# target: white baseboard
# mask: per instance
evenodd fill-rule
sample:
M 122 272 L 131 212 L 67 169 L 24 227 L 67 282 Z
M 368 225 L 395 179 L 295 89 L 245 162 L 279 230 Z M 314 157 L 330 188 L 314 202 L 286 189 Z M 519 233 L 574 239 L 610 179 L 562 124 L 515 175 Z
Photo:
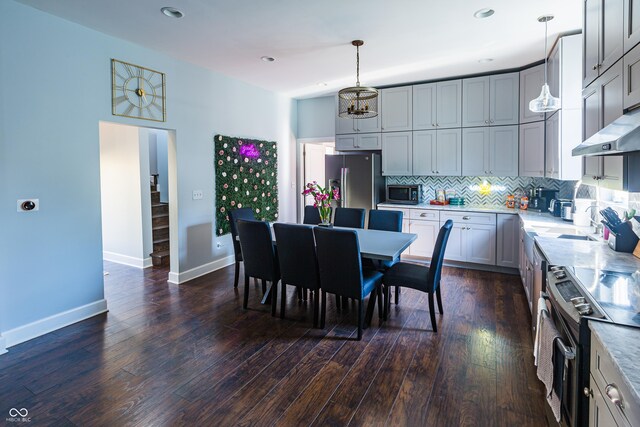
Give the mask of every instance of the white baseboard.
M 138 258 L 111 252 L 103 251 L 103 259 L 107 261 L 135 267 L 140 268 L 146 268 L 152 266 L 152 261 L 151 257 L 143 258 Z
M 6 344 L 6 342 L 3 336 L 0 333 L 0 355 L 7 353 Z
M 201 276 L 231 265 L 235 263 L 235 255 L 231 255 L 203 265 L 181 273 L 170 272 L 168 276 L 168 282 L 174 284 L 181 284 Z
M 13 346 L 72 324 L 108 311 L 106 299 L 102 299 L 91 303 L 65 311 L 10 330 L 5 331 L 1 334 L 5 342 L 5 348 Z M 0 340 L 0 354 L 3 347 Z

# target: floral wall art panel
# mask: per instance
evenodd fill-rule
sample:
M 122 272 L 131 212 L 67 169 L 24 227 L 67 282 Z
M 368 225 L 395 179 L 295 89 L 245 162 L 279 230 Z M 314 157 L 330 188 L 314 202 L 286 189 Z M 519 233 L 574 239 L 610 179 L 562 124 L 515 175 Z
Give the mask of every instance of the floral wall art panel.
M 268 221 L 275 221 L 278 217 L 277 155 L 277 143 L 273 141 L 267 141 L 216 135 L 214 139 L 214 149 L 216 201 L 215 207 L 216 215 L 216 235 L 220 236 L 230 232 L 228 211 L 243 207 L 253 209 L 256 219 Z

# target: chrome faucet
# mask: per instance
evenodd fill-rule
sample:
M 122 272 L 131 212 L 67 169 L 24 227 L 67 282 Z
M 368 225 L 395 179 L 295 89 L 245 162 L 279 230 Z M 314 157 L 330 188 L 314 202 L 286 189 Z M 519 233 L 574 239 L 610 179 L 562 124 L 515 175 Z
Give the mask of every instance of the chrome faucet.
M 595 226 L 595 232 L 596 234 L 600 234 L 602 232 L 603 226 L 600 222 L 594 221 L 592 217 L 590 217 L 590 223 Z M 596 205 L 590 205 L 589 207 L 588 205 L 584 212 L 588 212 L 590 209 L 599 207 Z

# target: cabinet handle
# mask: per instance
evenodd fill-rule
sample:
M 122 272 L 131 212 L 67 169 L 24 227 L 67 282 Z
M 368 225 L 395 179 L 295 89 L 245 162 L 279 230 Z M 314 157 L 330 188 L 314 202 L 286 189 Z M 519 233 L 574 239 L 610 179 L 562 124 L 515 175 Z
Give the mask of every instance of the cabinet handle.
M 463 216 L 462 219 L 465 220 L 470 220 L 470 216 Z
M 428 215 L 426 213 L 422 213 L 421 212 L 420 217 L 425 217 Z
M 596 66 L 595 64 L 592 68 L 592 70 L 596 70 L 598 67 L 597 63 Z
M 489 120 L 485 120 L 485 122 L 484 120 L 485 124 L 489 124 Z
M 432 127 L 436 127 L 436 124 L 434 123 L 432 123 Z
M 441 172 L 437 171 L 436 170 L 436 174 L 439 174 Z
M 490 120 L 490 123 L 494 123 L 494 120 Z
M 617 388 L 614 384 L 608 384 L 605 389 L 605 393 L 611 402 L 621 410 L 624 410 L 624 405 L 622 397 Z
M 465 228 L 468 230 L 473 230 L 469 227 Z
M 597 64 L 597 67 L 598 69 L 602 67 L 602 64 Z
M 593 397 L 593 391 L 587 387 L 584 387 L 583 392 L 583 393 L 585 396 L 586 397 Z
M 491 174 L 493 174 L 493 172 L 491 171 L 488 172 Z

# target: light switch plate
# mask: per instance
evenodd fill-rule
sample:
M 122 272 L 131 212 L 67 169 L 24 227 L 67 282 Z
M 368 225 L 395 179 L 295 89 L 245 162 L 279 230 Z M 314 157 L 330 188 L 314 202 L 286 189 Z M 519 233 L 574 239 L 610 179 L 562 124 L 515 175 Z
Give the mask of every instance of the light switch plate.
M 199 200 L 203 199 L 203 191 L 201 190 L 193 190 L 192 200 Z
M 39 199 L 35 199 L 31 198 L 33 199 L 18 199 L 17 202 L 17 211 L 20 212 L 29 212 L 38 211 L 39 209 Z

